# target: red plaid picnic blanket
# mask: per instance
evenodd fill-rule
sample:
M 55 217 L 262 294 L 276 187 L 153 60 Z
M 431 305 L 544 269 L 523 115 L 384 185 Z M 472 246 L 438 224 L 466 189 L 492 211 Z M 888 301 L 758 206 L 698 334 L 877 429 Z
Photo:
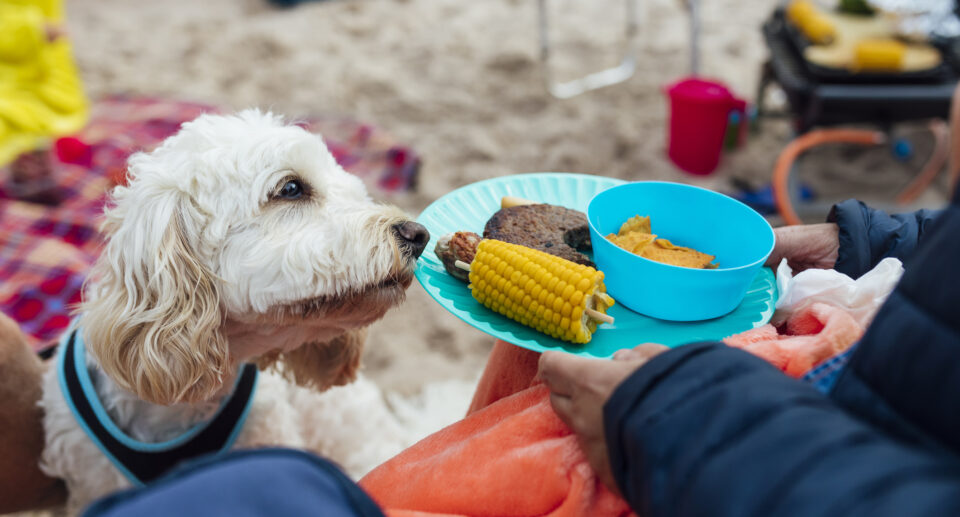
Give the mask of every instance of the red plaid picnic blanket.
M 0 310 L 18 321 L 37 351 L 57 338 L 68 325 L 72 306 L 79 302 L 84 277 L 97 256 L 102 240 L 97 228 L 102 214 L 107 191 L 113 184 L 111 177 L 122 177 L 126 159 L 132 152 L 151 149 L 177 130 L 181 124 L 216 108 L 196 103 L 145 98 L 113 97 L 95 104 L 87 127 L 76 136 L 92 150 L 87 165 L 63 163 L 51 157 L 52 181 L 58 203 L 54 207 L 17 199 L 23 187 L 14 184 L 6 170 L 0 171 L 0 256 Z M 322 135 L 330 150 L 345 169 L 361 177 L 372 190 L 388 195 L 413 188 L 420 161 L 413 151 L 396 143 L 387 133 L 347 118 L 307 118 L 303 126 Z

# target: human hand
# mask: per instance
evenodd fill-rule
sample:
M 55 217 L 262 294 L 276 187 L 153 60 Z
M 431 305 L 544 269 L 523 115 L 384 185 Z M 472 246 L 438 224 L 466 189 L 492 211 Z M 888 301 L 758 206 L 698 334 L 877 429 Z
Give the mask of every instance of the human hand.
M 604 432 L 603 407 L 614 391 L 630 374 L 654 357 L 667 350 L 665 346 L 657 344 L 645 344 L 632 349 L 619 350 L 612 360 L 583 358 L 562 352 L 544 352 L 539 361 L 539 376 L 550 390 L 551 405 L 561 420 L 573 430 L 590 464 L 602 482 L 615 493 L 619 493 L 610 465 Z
M 776 268 L 783 258 L 787 259 L 789 265 L 795 273 L 808 269 L 829 269 L 834 267 L 838 256 L 839 244 L 839 227 L 833 223 L 786 226 L 774 229 L 776 243 L 772 253 L 766 262 L 767 266 Z

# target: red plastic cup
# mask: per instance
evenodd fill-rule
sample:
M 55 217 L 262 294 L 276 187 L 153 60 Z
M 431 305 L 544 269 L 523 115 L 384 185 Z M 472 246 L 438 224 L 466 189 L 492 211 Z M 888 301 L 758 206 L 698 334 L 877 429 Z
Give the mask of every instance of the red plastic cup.
M 716 168 L 719 162 L 730 111 L 745 111 L 746 103 L 734 96 L 726 86 L 721 83 L 688 77 L 665 88 L 670 101 L 669 138 L 668 153 L 671 160 L 681 169 L 692 174 L 705 175 L 712 173 Z

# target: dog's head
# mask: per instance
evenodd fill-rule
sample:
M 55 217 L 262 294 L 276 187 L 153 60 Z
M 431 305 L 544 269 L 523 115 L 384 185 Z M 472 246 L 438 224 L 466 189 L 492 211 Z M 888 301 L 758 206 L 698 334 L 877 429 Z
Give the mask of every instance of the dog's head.
M 401 301 L 412 279 L 412 266 L 429 239 L 428 232 L 395 208 L 372 202 L 361 180 L 340 168 L 320 138 L 299 127 L 286 125 L 276 116 L 250 109 L 235 116 L 205 115 L 187 124 L 153 152 L 133 155 L 128 162 L 128 185 L 115 187 L 103 228 L 109 239 L 92 273 L 80 316 L 87 344 L 107 375 L 145 400 L 161 404 L 205 400 L 221 388 L 238 362 L 260 357 L 261 366 L 287 360 L 286 374 L 300 383 L 323 388 L 350 380 L 359 360 L 363 329 Z

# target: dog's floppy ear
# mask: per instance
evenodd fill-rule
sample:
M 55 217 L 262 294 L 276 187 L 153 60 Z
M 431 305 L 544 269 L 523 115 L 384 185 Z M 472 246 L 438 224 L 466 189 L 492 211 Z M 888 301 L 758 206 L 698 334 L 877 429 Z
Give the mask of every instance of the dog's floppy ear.
M 293 350 L 285 352 L 272 352 L 260 357 L 257 363 L 261 369 L 272 368 L 279 372 L 288 380 L 298 385 L 323 391 L 333 386 L 348 384 L 356 379 L 367 333 L 366 328 L 349 331 L 327 342 L 321 343 L 307 343 Z
M 198 259 L 188 237 L 202 232 L 202 216 L 183 192 L 160 185 L 145 185 L 134 180 L 129 187 L 117 187 L 114 192 L 115 208 L 107 211 L 104 229 L 109 239 L 92 273 L 88 299 L 81 306 L 81 326 L 86 343 L 104 371 L 121 386 L 147 401 L 167 405 L 178 402 L 193 402 L 208 399 L 221 387 L 229 367 L 229 355 L 226 341 L 220 332 L 222 316 L 215 278 L 204 263 Z

